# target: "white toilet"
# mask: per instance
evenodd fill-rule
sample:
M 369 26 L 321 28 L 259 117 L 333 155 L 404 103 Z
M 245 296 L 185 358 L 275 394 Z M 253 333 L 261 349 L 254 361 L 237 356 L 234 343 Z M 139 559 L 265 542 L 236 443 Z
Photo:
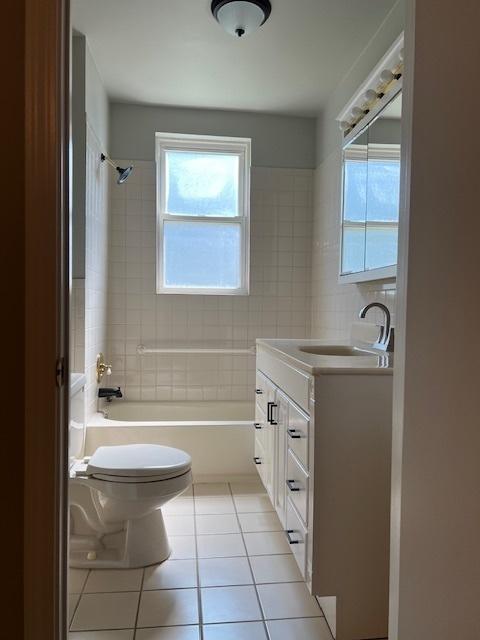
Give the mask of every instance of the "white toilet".
M 78 568 L 120 568 L 141 567 L 161 562 L 168 558 L 171 552 L 161 509 L 165 503 L 185 491 L 192 484 L 191 457 L 185 452 L 175 448 L 149 444 L 139 444 L 99 447 L 90 458 L 82 458 L 85 436 L 85 423 L 83 417 L 83 386 L 80 378 L 71 384 L 70 459 L 69 503 L 70 507 L 70 566 Z

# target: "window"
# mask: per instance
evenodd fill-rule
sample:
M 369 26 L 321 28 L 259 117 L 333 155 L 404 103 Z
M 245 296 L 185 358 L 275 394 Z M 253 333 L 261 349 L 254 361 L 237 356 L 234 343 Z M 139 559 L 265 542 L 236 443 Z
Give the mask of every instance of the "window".
M 230 295 L 248 293 L 249 281 L 249 201 L 250 139 L 156 133 L 157 184 L 157 293 Z

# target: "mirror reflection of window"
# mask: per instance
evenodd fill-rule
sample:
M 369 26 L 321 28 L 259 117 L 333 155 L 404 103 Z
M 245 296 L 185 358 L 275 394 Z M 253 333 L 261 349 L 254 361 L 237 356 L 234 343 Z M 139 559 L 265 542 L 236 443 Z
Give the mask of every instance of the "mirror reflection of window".
M 343 207 L 344 212 L 342 254 L 342 272 L 348 274 L 365 270 L 365 239 L 366 225 L 367 191 L 368 143 L 366 132 L 353 141 L 344 151 L 344 184 Z
M 400 172 L 400 145 L 369 145 L 368 154 L 367 211 L 365 265 L 365 269 L 374 269 L 397 264 Z
M 359 273 L 396 265 L 397 261 L 400 184 L 401 122 L 401 94 L 399 93 L 365 129 L 361 134 L 346 146 L 343 153 L 343 228 L 341 273 L 345 275 Z

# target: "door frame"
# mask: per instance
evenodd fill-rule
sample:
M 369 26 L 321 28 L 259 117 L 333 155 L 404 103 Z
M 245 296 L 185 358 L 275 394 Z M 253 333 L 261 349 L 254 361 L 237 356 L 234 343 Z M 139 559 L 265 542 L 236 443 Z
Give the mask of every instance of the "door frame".
M 25 231 L 25 310 L 24 409 L 24 638 L 30 640 L 60 640 L 67 637 L 67 559 L 68 501 L 68 426 L 69 366 L 68 359 L 69 255 L 69 8 L 69 0 L 25 0 L 25 207 L 24 211 Z

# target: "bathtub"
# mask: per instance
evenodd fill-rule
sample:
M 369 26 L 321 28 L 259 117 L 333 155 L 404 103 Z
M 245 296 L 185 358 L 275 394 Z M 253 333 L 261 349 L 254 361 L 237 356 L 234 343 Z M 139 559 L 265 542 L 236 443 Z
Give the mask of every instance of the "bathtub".
M 87 423 L 85 450 L 85 455 L 91 455 L 99 446 L 106 445 L 142 443 L 161 444 L 179 448 L 188 452 L 192 458 L 192 473 L 196 482 L 234 481 L 257 476 L 253 462 L 254 448 L 253 422 L 254 418 L 254 405 L 250 402 L 223 401 L 175 402 L 132 402 L 115 400 L 110 404 L 105 404 L 104 413 L 95 413 Z

